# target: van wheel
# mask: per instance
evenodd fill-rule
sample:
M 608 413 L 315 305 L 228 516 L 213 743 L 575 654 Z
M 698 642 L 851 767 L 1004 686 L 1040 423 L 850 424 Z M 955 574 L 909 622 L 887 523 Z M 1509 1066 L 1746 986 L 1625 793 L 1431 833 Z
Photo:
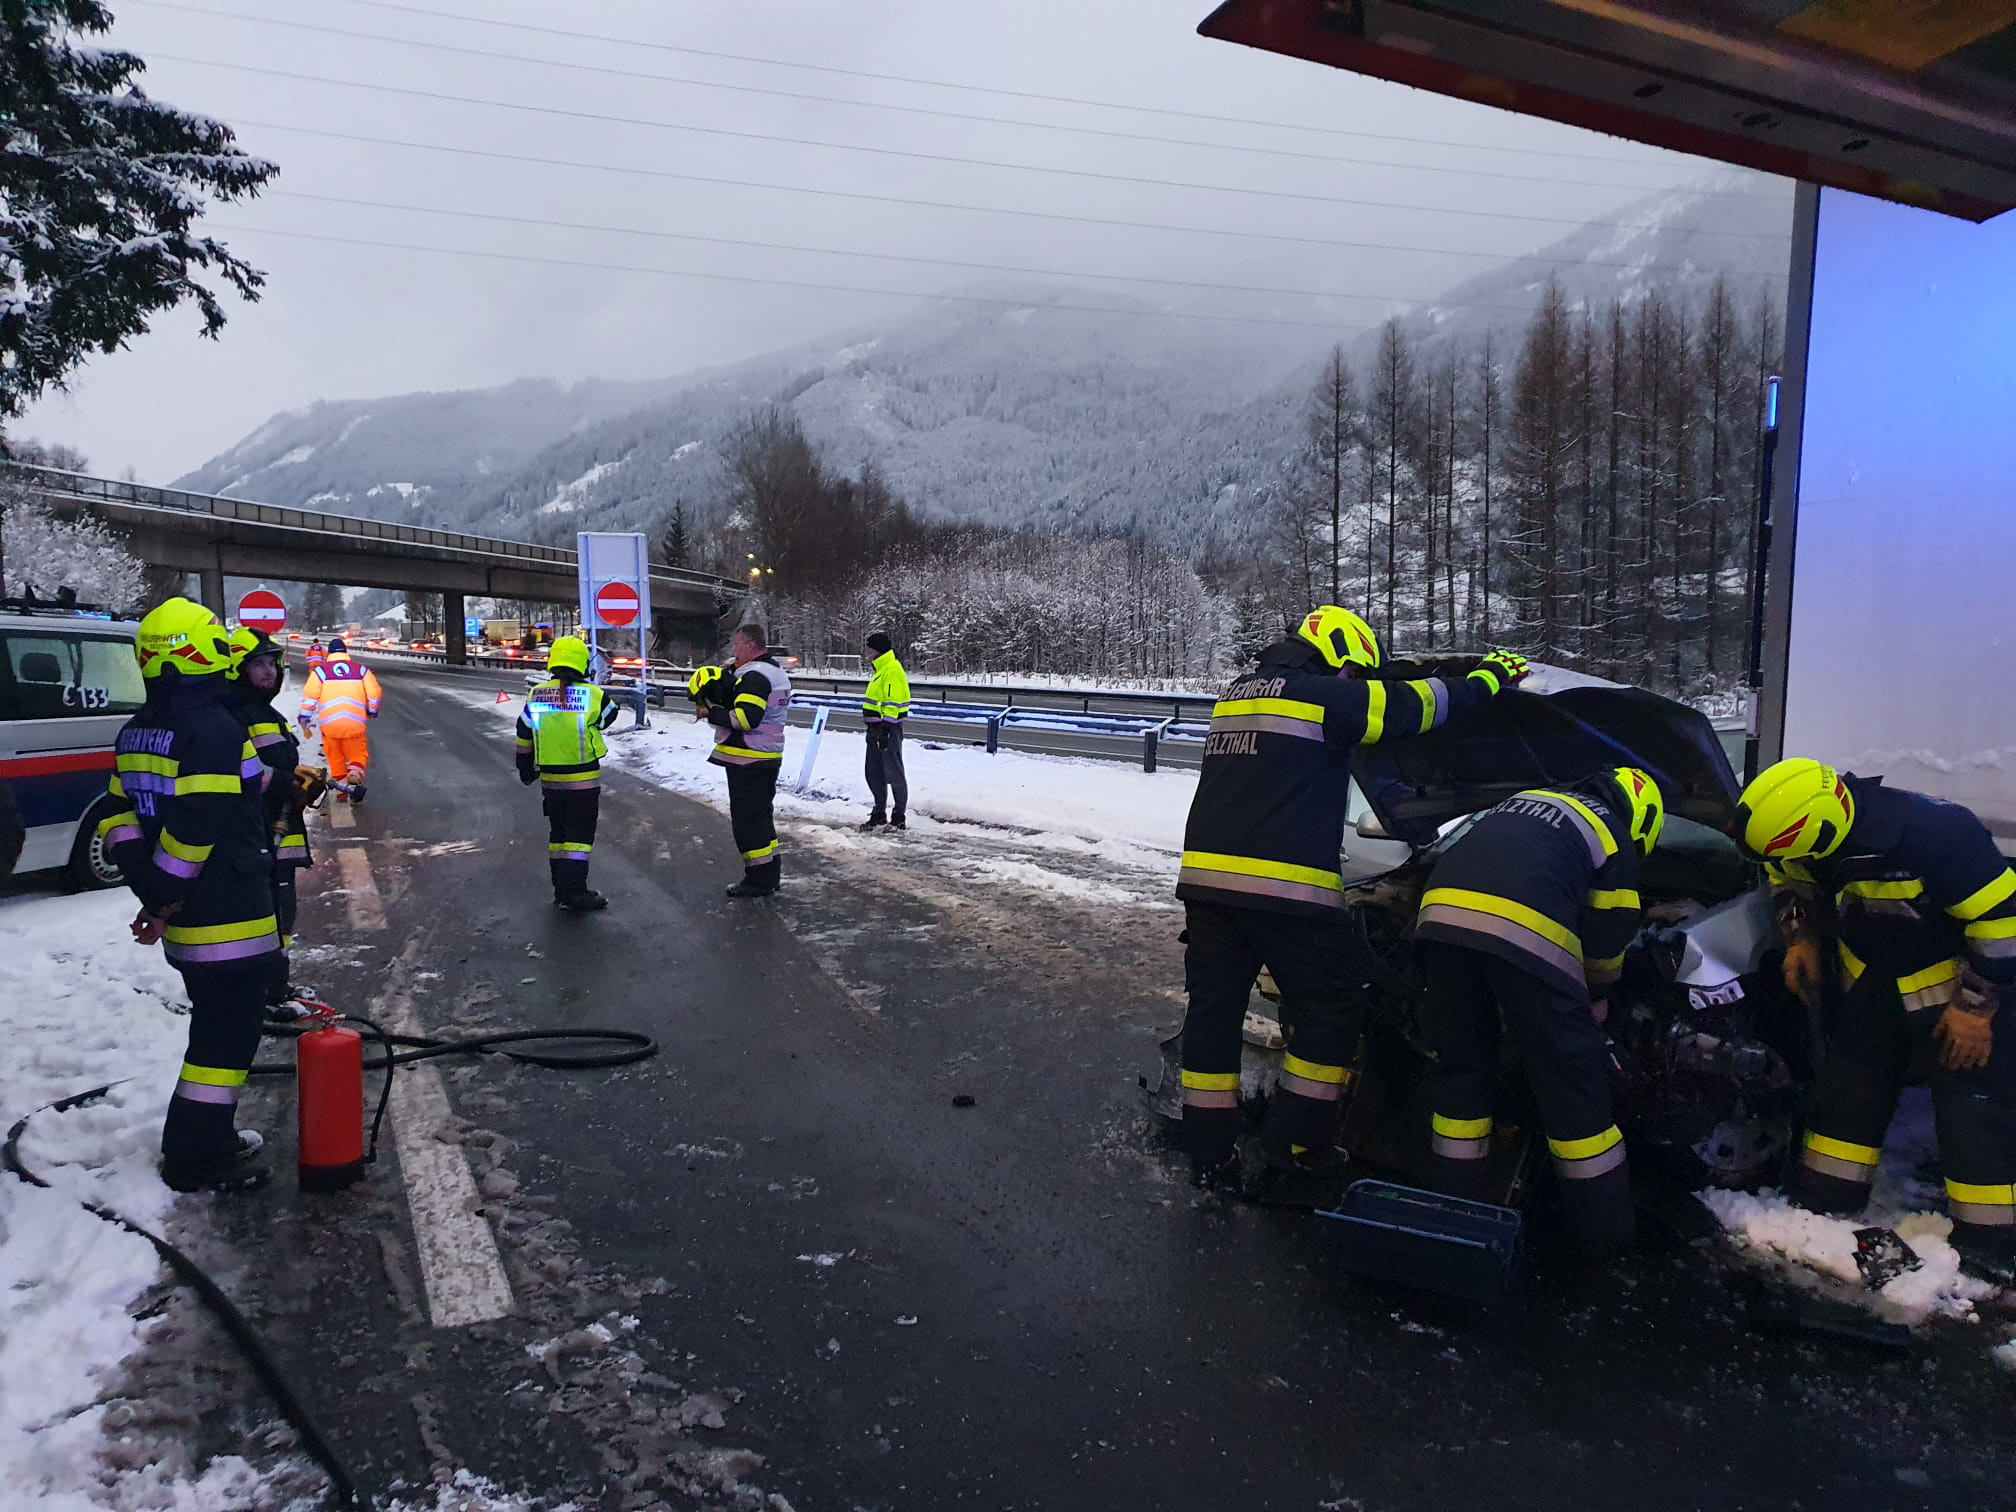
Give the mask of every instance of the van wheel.
M 95 801 L 81 821 L 65 871 L 66 882 L 76 891 L 100 890 L 122 884 L 123 877 L 107 852 L 98 832 L 99 822 L 117 811 L 109 794 Z

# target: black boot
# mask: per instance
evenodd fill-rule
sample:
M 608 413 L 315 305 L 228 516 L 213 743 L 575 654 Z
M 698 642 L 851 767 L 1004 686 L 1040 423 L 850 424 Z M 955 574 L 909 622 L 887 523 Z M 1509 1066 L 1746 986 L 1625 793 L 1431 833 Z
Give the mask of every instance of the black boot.
M 758 877 L 753 873 L 749 873 L 736 883 L 728 886 L 725 890 L 726 896 L 737 899 L 759 898 L 773 895 L 779 890 L 775 880 L 767 881 Z
M 164 1165 L 162 1172 L 164 1182 L 173 1190 L 183 1193 L 207 1191 L 232 1193 L 256 1190 L 268 1184 L 270 1173 L 264 1163 L 257 1145 L 247 1148 L 242 1135 L 236 1153 L 229 1159 L 217 1165 L 197 1170 L 175 1172 Z
M 877 810 L 860 826 L 864 830 L 874 830 L 885 826 L 890 822 L 881 811 Z
M 564 911 L 580 913 L 597 911 L 608 907 L 608 898 L 596 891 L 585 886 L 556 895 L 555 904 Z
M 894 830 L 903 830 L 907 829 L 905 813 L 897 812 L 890 817 L 889 827 Z

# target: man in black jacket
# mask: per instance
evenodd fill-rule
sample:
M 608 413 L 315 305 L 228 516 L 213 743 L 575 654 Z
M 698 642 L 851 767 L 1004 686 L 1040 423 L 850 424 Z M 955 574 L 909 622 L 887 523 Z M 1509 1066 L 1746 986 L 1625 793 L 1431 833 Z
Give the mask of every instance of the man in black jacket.
M 1186 983 L 1189 999 L 1182 1050 L 1183 1130 L 1199 1185 L 1232 1184 L 1238 1179 L 1239 1073 L 1244 1016 L 1257 973 L 1267 966 L 1279 987 L 1288 1052 L 1261 1143 L 1268 1165 L 1278 1169 L 1321 1172 L 1334 1162 L 1334 1140 L 1363 1021 L 1362 974 L 1346 918 L 1340 862 L 1353 748 L 1423 734 L 1480 706 L 1527 674 L 1524 658 L 1500 650 L 1464 677 L 1381 681 L 1378 637 L 1359 616 L 1335 605 L 1309 614 L 1288 637 L 1268 647 L 1214 707 L 1199 782 L 1187 822 L 1177 895 L 1186 903 Z
M 205 607 L 176 597 L 147 614 L 140 625 L 135 649 L 150 692 L 146 703 L 118 734 L 110 793 L 125 806 L 99 825 L 105 846 L 142 905 L 131 930 L 141 945 L 160 944 L 184 980 L 191 1006 L 187 1054 L 164 1122 L 162 1175 L 178 1191 L 243 1189 L 265 1184 L 256 1135 L 235 1131 L 235 1108 L 262 1033 L 266 984 L 282 947 L 272 892 L 272 854 L 261 799 L 262 762 L 225 688 L 231 656 L 227 633 Z
M 731 827 L 745 869 L 742 879 L 726 888 L 727 895 L 738 900 L 775 895 L 781 880 L 780 848 L 774 821 L 774 799 L 784 752 L 792 683 L 770 652 L 763 627 L 750 622 L 737 629 L 732 640 L 732 666 L 698 668 L 688 685 L 700 716 L 713 725 L 715 746 L 709 762 L 724 767 L 729 790 Z
M 261 808 L 267 836 L 275 854 L 270 883 L 282 950 L 273 960 L 265 990 L 268 1006 L 284 1004 L 293 994 L 288 954 L 298 912 L 297 873 L 312 863 L 307 841 L 303 802 L 305 782 L 300 776 L 300 744 L 285 718 L 271 704 L 284 682 L 284 649 L 261 631 L 242 627 L 230 636 L 231 669 L 227 672 L 227 690 L 261 762 Z

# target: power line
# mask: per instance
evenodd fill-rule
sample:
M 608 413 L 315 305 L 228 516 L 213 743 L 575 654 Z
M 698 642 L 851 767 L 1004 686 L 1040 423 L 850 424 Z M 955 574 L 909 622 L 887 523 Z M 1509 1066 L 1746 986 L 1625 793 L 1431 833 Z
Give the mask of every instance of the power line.
M 1625 165 L 1650 160 L 1485 143 L 1415 138 L 1403 135 L 1216 114 L 942 80 L 742 54 L 433 9 L 389 0 L 344 0 L 348 4 L 369 9 L 539 35 L 610 44 L 621 47 L 906 85 L 1203 122 L 1478 151 L 1513 153 Z
M 820 141 L 815 139 L 664 121 L 332 77 L 167 53 L 155 53 L 157 59 L 301 82 L 557 118 L 667 130 L 782 145 L 802 146 L 965 167 L 979 167 L 1095 181 L 1397 211 L 1544 224 L 1642 231 L 1660 228 L 1641 224 L 1448 207 L 1428 206 L 1260 188 L 1107 173 L 1089 169 L 1043 166 L 886 147 Z M 1766 234 L 1704 227 L 1697 234 L 1762 239 Z
M 556 220 L 546 218 L 382 201 L 283 189 L 268 191 L 271 196 L 400 213 L 409 213 L 552 229 L 695 242 L 709 245 L 937 266 L 973 272 L 1156 285 L 1204 291 L 1318 299 L 1351 299 L 1383 304 L 1432 305 L 1442 308 L 1478 308 L 1525 314 L 1529 306 L 1467 302 L 1453 304 L 1418 297 L 1243 285 L 1166 278 L 1139 274 L 1119 274 L 965 261 L 896 253 L 782 243 L 654 229 Z
M 1564 266 L 1630 268 L 1643 271 L 1688 271 L 1688 264 L 1636 263 L 1518 253 L 1517 258 L 1472 249 L 1393 244 L 1240 229 L 1140 221 L 1016 207 L 983 205 L 824 187 L 772 183 L 756 180 L 698 174 L 681 170 L 633 166 L 425 142 L 242 118 L 237 121 L 241 127 L 298 134 L 353 143 L 625 176 L 858 201 L 911 208 L 951 210 L 1122 229 L 1198 235 L 1348 250 L 1373 250 L 1473 258 L 1498 263 L 1517 260 Z
M 224 10 L 164 0 L 132 0 L 157 8 L 318 34 L 552 69 L 805 102 L 828 104 L 934 118 L 1132 142 L 1334 164 L 1577 187 L 1671 194 L 1703 198 L 1768 198 L 1768 194 L 1736 189 L 1695 189 L 1511 173 L 1490 169 L 1360 158 L 1329 153 L 1189 139 L 867 100 L 853 99 L 525 55 Z
M 1318 331 L 1360 333 L 1371 330 L 1371 326 L 1157 309 L 1150 307 L 1107 307 L 969 294 L 879 288 L 684 269 L 677 269 L 476 249 L 445 247 L 256 226 L 206 222 L 211 228 L 234 235 L 267 236 L 381 250 L 411 252 L 596 271 L 866 295 L 889 298 L 969 304 L 1020 309 L 1036 307 L 1048 310 L 1235 324 L 1279 326 Z

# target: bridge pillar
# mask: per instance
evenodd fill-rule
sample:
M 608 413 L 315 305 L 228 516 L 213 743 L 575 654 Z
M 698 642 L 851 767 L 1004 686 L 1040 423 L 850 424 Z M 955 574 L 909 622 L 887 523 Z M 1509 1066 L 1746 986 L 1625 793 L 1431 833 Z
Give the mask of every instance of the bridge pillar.
M 442 597 L 443 609 L 445 662 L 449 665 L 465 665 L 467 661 L 465 596 L 462 592 L 444 591 Z
M 220 621 L 226 618 L 230 611 L 225 602 L 224 575 L 220 567 L 205 567 L 199 569 L 197 574 L 199 582 L 198 589 L 200 602 L 215 613 Z

